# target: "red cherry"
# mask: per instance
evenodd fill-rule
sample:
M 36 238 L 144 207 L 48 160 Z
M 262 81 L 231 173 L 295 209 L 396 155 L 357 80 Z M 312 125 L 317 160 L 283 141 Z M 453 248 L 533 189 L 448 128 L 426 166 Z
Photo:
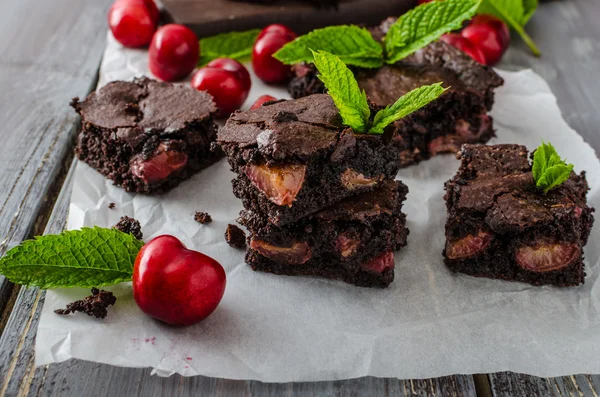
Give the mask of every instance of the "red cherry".
M 149 69 L 157 78 L 167 81 L 172 81 L 179 80 L 190 74 L 198 62 L 200 49 L 197 37 L 190 29 L 182 25 L 174 24 L 169 24 L 160 28 L 155 34 L 150 45 L 149 52 Z
M 153 35 L 156 30 L 157 22 L 154 17 L 145 0 L 117 0 L 111 7 L 108 14 L 108 24 L 113 35 L 118 42 L 127 47 L 139 47 L 147 45 L 151 42 Z
M 487 64 L 492 65 L 499 61 L 508 47 L 510 40 L 510 33 L 507 25 L 501 20 L 493 16 L 487 15 L 478 15 L 473 19 L 469 25 L 462 30 L 461 35 L 481 50 L 486 58 Z
M 486 60 L 484 55 L 481 50 L 459 34 L 453 33 L 449 33 L 442 36 L 440 40 L 460 50 L 465 53 L 478 62 L 482 64 L 486 64 Z
M 251 87 L 251 80 L 250 75 L 247 69 L 239 62 L 233 59 L 227 58 L 219 58 L 212 61 L 207 64 L 208 67 L 213 67 L 230 71 L 236 73 L 246 89 L 249 91 Z
M 419 5 L 433 1 L 435 0 L 418 0 L 418 5 Z
M 205 67 L 198 70 L 192 78 L 191 84 L 195 89 L 207 91 L 213 98 L 218 109 L 220 117 L 225 117 L 241 107 L 247 97 L 249 92 L 241 81 L 236 73 L 231 71 L 212 67 Z
M 149 158 L 144 159 L 143 156 L 134 157 L 130 163 L 130 169 L 132 174 L 136 177 L 141 179 L 148 184 L 155 184 L 165 181 L 171 174 L 184 168 L 188 162 L 188 155 L 171 147 L 168 142 L 161 142 Z
M 194 324 L 206 318 L 216 309 L 224 294 L 226 283 L 226 274 L 221 265 L 213 259 L 201 253 L 188 249 L 174 236 L 162 235 L 155 238 L 142 247 L 135 260 L 132 280 L 133 284 L 133 296 L 140 309 L 145 313 L 168 324 L 182 326 Z
M 143 0 L 147 7 L 153 20 L 154 20 L 157 24 L 160 18 L 160 12 L 154 1 L 155 0 Z
M 257 76 L 266 83 L 284 83 L 291 75 L 291 67 L 282 63 L 271 56 L 289 42 L 295 39 L 297 35 L 284 35 L 277 32 L 266 32 L 262 37 L 258 39 L 254 45 L 252 59 L 252 65 Z
M 279 35 L 293 37 L 294 39 L 297 37 L 296 33 L 286 26 L 281 24 L 271 24 L 264 28 L 259 34 L 257 38 L 257 40 L 261 39 L 263 37 L 268 33 L 272 33 L 279 34 Z
M 250 109 L 252 110 L 257 109 L 263 106 L 264 103 L 272 101 L 275 101 L 276 99 L 275 97 L 268 95 L 264 95 L 260 97 L 253 103 L 253 104 Z

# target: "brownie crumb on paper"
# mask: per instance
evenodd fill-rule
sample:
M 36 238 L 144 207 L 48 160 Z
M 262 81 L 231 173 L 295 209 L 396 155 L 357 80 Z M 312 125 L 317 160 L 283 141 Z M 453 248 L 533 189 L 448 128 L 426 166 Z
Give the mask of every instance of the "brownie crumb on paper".
M 197 211 L 195 214 L 194 219 L 197 222 L 201 224 L 208 224 L 212 222 L 212 218 L 208 213 L 204 212 Z
M 140 223 L 135 219 L 127 216 L 123 216 L 117 224 L 113 228 L 118 230 L 122 232 L 132 234 L 137 240 L 142 240 L 143 236 Z
M 82 312 L 94 317 L 104 319 L 107 315 L 107 307 L 116 303 L 116 298 L 111 291 L 100 290 L 97 288 L 91 288 L 92 295 L 71 303 L 67 305 L 65 309 L 59 309 L 55 310 L 55 313 L 61 315 L 66 315 L 77 312 Z
M 228 244 L 232 247 L 242 249 L 246 247 L 246 236 L 244 231 L 235 225 L 229 224 L 226 230 L 225 234 L 225 238 Z
M 116 206 L 117 205 L 113 202 L 111 202 L 108 204 L 108 208 L 110 209 L 114 209 Z

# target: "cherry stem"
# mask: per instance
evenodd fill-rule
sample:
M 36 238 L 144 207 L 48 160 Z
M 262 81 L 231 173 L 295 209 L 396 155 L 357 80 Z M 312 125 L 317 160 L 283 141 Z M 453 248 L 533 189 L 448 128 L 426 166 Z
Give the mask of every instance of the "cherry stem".
M 532 39 L 526 32 L 523 27 L 517 24 L 516 23 L 513 27 L 517 33 L 518 33 L 529 48 L 536 57 L 540 57 L 541 56 L 541 52 L 536 45 Z

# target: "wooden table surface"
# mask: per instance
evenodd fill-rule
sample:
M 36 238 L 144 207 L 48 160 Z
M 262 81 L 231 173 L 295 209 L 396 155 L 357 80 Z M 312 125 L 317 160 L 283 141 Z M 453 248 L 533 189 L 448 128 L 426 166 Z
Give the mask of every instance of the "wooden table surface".
M 106 15 L 110 0 L 0 0 L 0 120 L 2 143 L 0 149 L 0 225 L 0 254 L 27 238 L 44 233 L 58 233 L 64 228 L 70 195 L 73 158 L 72 149 L 79 122 L 67 104 L 73 96 L 83 97 L 94 87 L 106 37 Z M 548 379 L 506 372 L 493 374 L 459 375 L 423 380 L 408 380 L 368 378 L 331 382 L 270 384 L 253 381 L 237 381 L 204 377 L 185 378 L 178 376 L 163 378 L 151 376 L 149 369 L 128 369 L 74 360 L 59 364 L 35 368 L 33 346 L 44 294 L 41 290 L 14 287 L 0 276 L 0 395 L 115 396 L 137 395 L 141 396 L 236 395 L 263 396 L 373 396 L 377 395 L 496 396 L 540 395 L 545 396 L 598 396 L 600 392 L 600 375 L 577 375 Z M 546 78 L 557 97 L 565 118 L 596 150 L 600 152 L 600 22 L 600 2 L 596 0 L 558 0 L 543 3 L 527 29 L 544 53 L 541 59 L 533 58 L 517 37 L 500 67 L 512 69 L 530 67 Z

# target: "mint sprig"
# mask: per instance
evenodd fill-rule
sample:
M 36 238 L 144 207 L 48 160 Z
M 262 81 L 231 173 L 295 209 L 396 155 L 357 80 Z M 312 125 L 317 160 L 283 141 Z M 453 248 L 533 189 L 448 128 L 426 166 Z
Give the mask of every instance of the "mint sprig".
M 213 36 L 200 39 L 199 45 L 201 54 L 198 65 L 203 66 L 215 59 L 220 58 L 229 58 L 241 61 L 248 59 L 251 55 L 253 46 L 260 32 L 260 28 L 247 31 L 239 32 L 232 32 L 220 34 Z
M 340 113 L 343 123 L 358 133 L 365 133 L 382 134 L 387 126 L 396 121 L 421 108 L 439 97 L 445 90 L 440 83 L 427 86 L 423 86 L 411 91 L 400 98 L 392 105 L 378 111 L 371 124 L 371 113 L 365 91 L 360 89 L 357 82 L 352 73 L 341 59 L 335 55 L 322 51 L 313 52 L 315 65 L 319 72 L 318 78 L 323 82 Z
M 99 287 L 131 280 L 135 258 L 144 243 L 131 235 L 112 229 L 95 227 L 72 231 L 67 231 L 57 235 L 38 236 L 33 240 L 28 240 L 8 251 L 4 257 L 0 259 L 0 272 L 13 283 L 31 286 L 37 286 L 43 289 L 63 287 Z
M 574 167 L 572 164 L 568 164 L 563 160 L 559 156 L 555 149 L 551 144 L 543 142 L 541 146 L 537 148 L 534 154 L 532 171 L 533 177 L 537 187 L 541 189 L 546 193 L 568 180 L 571 173 Z
M 377 68 L 383 65 L 383 49 L 380 43 L 374 39 L 368 30 L 354 25 L 343 25 L 341 26 L 333 26 L 314 30 L 307 34 L 299 37 L 286 45 L 273 55 L 277 59 L 285 64 L 294 64 L 313 61 L 313 55 L 311 49 L 316 49 L 337 55 L 345 64 L 366 68 Z
M 344 124 L 350 127 L 355 131 L 359 133 L 363 133 L 367 131 L 370 115 L 370 110 L 365 91 L 361 91 L 353 74 L 339 57 L 323 51 L 314 52 L 314 62 L 319 72 L 319 79 L 323 82 L 340 113 Z
M 475 15 L 481 3 L 481 0 L 444 0 L 425 3 L 411 10 L 399 18 L 390 28 L 384 40 L 384 44 L 386 55 L 386 62 L 393 64 L 433 42 L 447 32 L 461 28 L 463 22 Z
M 532 39 L 526 32 L 524 28 L 536 11 L 538 4 L 538 0 L 483 0 L 478 12 L 481 14 L 491 14 L 496 16 L 503 20 L 519 34 L 535 56 L 539 56 L 542 54 Z
M 432 101 L 438 98 L 446 89 L 442 87 L 442 82 L 431 85 L 423 86 L 413 90 L 399 98 L 395 103 L 378 112 L 375 116 L 370 132 L 381 134 L 388 125 L 420 109 Z

